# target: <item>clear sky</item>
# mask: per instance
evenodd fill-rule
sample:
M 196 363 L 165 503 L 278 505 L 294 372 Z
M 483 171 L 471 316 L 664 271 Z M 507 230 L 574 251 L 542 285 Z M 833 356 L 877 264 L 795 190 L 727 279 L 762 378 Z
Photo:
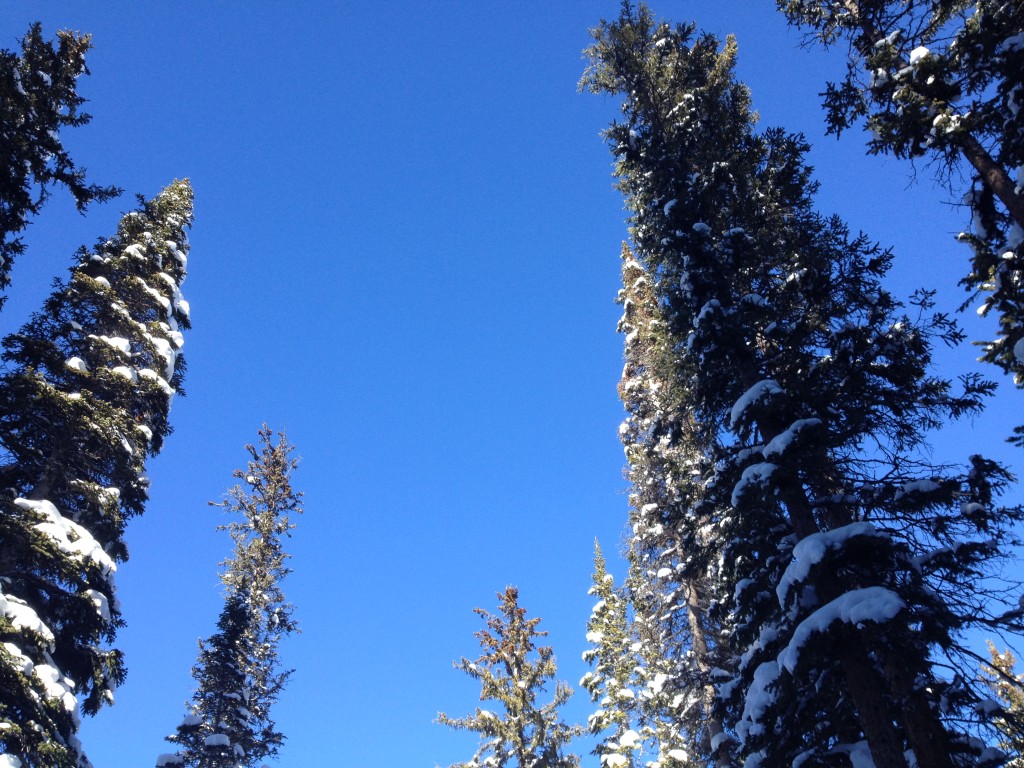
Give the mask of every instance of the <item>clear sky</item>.
M 151 464 L 152 498 L 146 514 L 128 526 L 131 560 L 118 573 L 127 628 L 118 635 L 130 672 L 114 707 L 85 722 L 81 735 L 95 766 L 151 766 L 185 710 L 198 638 L 211 634 L 221 605 L 216 566 L 230 550 L 221 512 L 205 504 L 222 496 L 262 421 L 286 430 L 303 461 L 295 479 L 308 509 L 290 546 L 295 572 L 284 584 L 304 631 L 282 648 L 283 662 L 297 670 L 275 713 L 287 740 L 279 765 L 432 766 L 469 758 L 475 741 L 432 724 L 438 709 L 459 716 L 476 706 L 477 688 L 450 664 L 458 655 L 477 656 L 475 606 L 496 607 L 495 591 L 516 583 L 529 614 L 543 617 L 565 678 L 579 687 L 594 537 L 614 554 L 627 514 L 616 388 L 622 357 L 615 304 L 625 217 L 599 131 L 617 114 L 614 101 L 576 92 L 588 28 L 617 13 L 618 2 L 458 0 L 371 2 L 6 2 L 0 21 L 0 47 L 13 48 L 31 21 L 93 33 L 89 77 L 80 82 L 94 122 L 67 134 L 66 143 L 96 183 L 123 185 L 127 196 L 78 217 L 61 194 L 30 227 L 0 331 L 14 330 L 39 303 L 78 245 L 109 234 L 136 192 L 150 197 L 176 177 L 190 176 L 197 196 L 189 276 L 182 289 L 192 305 L 193 329 L 186 339 L 187 397 L 175 400 L 167 449 Z M 817 94 L 842 60 L 803 49 L 770 0 L 663 0 L 654 12 L 740 38 L 740 68 L 764 121 L 803 131 L 814 144 L 823 211 L 836 211 L 898 252 L 897 294 L 919 285 L 941 287 L 945 307 L 955 307 L 968 253 L 951 238 L 965 223 L 924 169 L 915 185 L 904 162 L 863 156 L 863 137 L 825 138 Z M 989 419 L 939 437 L 938 457 L 959 460 L 983 450 L 1020 462 L 999 444 L 1019 410 L 1019 393 L 1008 390 Z M 954 374 L 971 364 L 969 348 L 942 357 Z M 568 715 L 585 720 L 585 694 L 578 692 Z

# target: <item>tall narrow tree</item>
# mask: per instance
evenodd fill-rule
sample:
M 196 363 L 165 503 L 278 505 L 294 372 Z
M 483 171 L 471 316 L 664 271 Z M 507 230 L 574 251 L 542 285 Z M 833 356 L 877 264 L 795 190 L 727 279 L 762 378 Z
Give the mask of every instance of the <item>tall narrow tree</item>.
M 848 0 L 837 2 L 776 0 L 792 24 L 808 32 L 808 38 L 827 46 L 838 44 L 850 50 L 846 75 L 839 83 L 829 83 L 824 95 L 828 129 L 837 135 L 861 122 L 870 130 L 869 152 L 910 159 L 921 158 L 932 164 L 957 199 L 961 198 L 971 213 L 972 225 L 960 236 L 974 251 L 970 270 L 962 282 L 973 292 L 983 292 L 982 313 L 995 312 L 999 325 L 997 335 L 985 345 L 984 358 L 1012 374 L 1018 386 L 1024 386 L 1024 4 L 999 0 Z
M 197 768 L 254 768 L 270 757 L 276 756 L 284 740 L 269 713 L 292 671 L 283 669 L 277 654 L 281 639 L 297 630 L 292 607 L 283 594 L 280 583 L 290 571 L 283 545 L 294 527 L 293 516 L 302 513 L 301 494 L 292 488 L 291 478 L 297 462 L 283 432 L 275 443 L 272 431 L 264 424 L 259 433 L 259 446 L 246 445 L 250 458 L 246 469 L 233 473 L 243 483 L 235 486 L 220 507 L 241 518 L 221 527 L 229 531 L 234 542 L 233 556 L 224 563 L 222 578 L 226 591 L 225 605 L 218 622 L 218 632 L 200 644 L 199 660 L 192 671 L 198 686 L 183 722 L 168 740 L 180 748 L 176 753 L 160 755 L 157 766 L 184 765 Z
M 583 656 L 594 668 L 580 680 L 598 708 L 588 718 L 587 728 L 593 735 L 602 737 L 595 750 L 602 765 L 608 768 L 624 768 L 645 765 L 649 768 L 686 768 L 697 764 L 698 752 L 692 748 L 693 741 L 682 716 L 684 699 L 671 683 L 678 661 L 657 642 L 661 635 L 645 631 L 650 627 L 661 629 L 633 605 L 634 596 L 640 591 L 616 586 L 599 547 L 595 545 L 595 568 L 591 593 L 598 598 L 587 626 L 587 639 L 593 645 Z
M 623 97 L 623 119 L 607 131 L 630 214 L 633 252 L 651 282 L 694 428 L 678 432 L 686 454 L 705 456 L 694 468 L 699 491 L 669 512 L 673 534 L 685 544 L 711 548 L 709 592 L 701 597 L 724 636 L 716 650 L 736 652 L 713 677 L 716 707 L 744 765 L 827 765 L 868 754 L 879 768 L 905 767 L 911 751 L 919 767 L 994 764 L 998 753 L 974 737 L 985 724 L 973 654 L 961 637 L 968 626 L 1019 625 L 1020 611 L 976 587 L 1003 552 L 1020 509 L 999 507 L 995 497 L 1008 478 L 1003 469 L 977 456 L 964 469 L 927 463 L 925 435 L 948 419 L 976 411 L 992 385 L 969 377 L 960 391 L 928 371 L 934 341 L 956 342 L 960 334 L 947 317 L 930 312 L 929 296 L 917 295 L 911 316 L 879 284 L 892 256 L 862 236 L 851 236 L 840 220 L 816 214 L 804 140 L 774 128 L 755 133 L 748 92 L 733 76 L 736 45 L 655 21 L 649 11 L 624 4 L 620 18 L 597 29 L 587 86 Z
M 113 582 L 117 563 L 128 558 L 123 537 L 126 519 L 142 512 L 148 491 L 144 460 L 159 451 L 169 430 L 168 415 L 172 395 L 180 389 L 184 368 L 181 331 L 189 326 L 189 307 L 178 288 L 185 276 L 188 246 L 185 230 L 192 222 L 192 193 L 187 181 L 178 181 L 121 219 L 116 235 L 81 253 L 68 281 L 60 282 L 40 313 L 3 342 L 6 369 L 0 378 L 0 488 L 0 642 L 0 754 L 27 766 L 70 768 L 88 764 L 76 737 L 79 704 L 88 715 L 96 712 L 124 677 L 121 652 L 108 646 L 122 622 Z
M 121 190 L 87 183 L 85 171 L 77 166 L 63 145 L 60 134 L 63 128 L 80 126 L 89 122 L 90 116 L 79 110 L 85 100 L 77 92 L 77 77 L 88 72 L 84 56 L 91 46 L 89 36 L 66 31 L 58 31 L 56 43 L 44 39 L 41 24 L 35 23 L 21 41 L 21 54 L 0 49 L 0 169 L 0 260 L 0 292 L 8 286 L 14 258 L 24 251 L 24 244 L 18 235 L 27 226 L 29 217 L 38 213 L 56 185 L 65 186 L 74 198 L 80 212 L 92 201 L 104 201 L 118 194 Z M 0 308 L 6 299 L 0 294 Z
M 499 593 L 501 615 L 493 615 L 483 609 L 474 609 L 486 622 L 487 628 L 476 633 L 484 653 L 474 661 L 463 658 L 454 665 L 481 683 L 480 701 L 492 701 L 504 711 L 497 713 L 477 708 L 474 714 L 463 718 L 452 718 L 441 712 L 436 721 L 454 728 L 478 732 L 481 738 L 479 750 L 468 762 L 455 764 L 461 768 L 506 768 L 579 768 L 578 756 L 563 752 L 570 741 L 582 733 L 582 728 L 562 723 L 558 710 L 571 696 L 572 690 L 563 682 L 556 682 L 553 701 L 542 705 L 536 700 L 557 671 L 552 647 L 535 645 L 536 638 L 547 636 L 546 632 L 537 630 L 540 618 L 526 619 L 526 611 L 518 605 L 518 589 L 508 586 L 504 593 Z
M 703 535 L 710 518 L 699 524 L 678 525 L 679 516 L 693 510 L 702 490 L 695 479 L 708 469 L 705 454 L 695 448 L 713 436 L 704 434 L 689 409 L 687 387 L 676 360 L 675 343 L 662 315 L 651 277 L 625 244 L 622 253 L 623 286 L 618 299 L 624 308 L 618 330 L 625 335 L 625 364 L 618 390 L 628 413 L 619 430 L 629 465 L 630 493 L 629 600 L 634 609 L 640 647 L 648 668 L 659 667 L 658 695 L 643 700 L 650 716 L 656 723 L 678 722 L 671 741 L 685 740 L 687 754 L 727 766 L 727 754 L 719 749 L 724 733 L 720 719 L 712 707 L 711 670 L 727 662 L 714 658 L 715 636 L 707 608 L 707 583 L 715 569 L 714 555 Z

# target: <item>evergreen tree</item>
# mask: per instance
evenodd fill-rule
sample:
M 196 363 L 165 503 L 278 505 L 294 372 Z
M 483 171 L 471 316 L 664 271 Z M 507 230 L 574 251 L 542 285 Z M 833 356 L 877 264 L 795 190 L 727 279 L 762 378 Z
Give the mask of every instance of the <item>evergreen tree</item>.
M 907 158 L 927 158 L 951 187 L 965 177 L 971 182 L 960 194 L 972 215 L 971 230 L 960 235 L 975 251 L 970 271 L 963 281 L 970 291 L 986 291 L 981 312 L 995 311 L 1000 325 L 997 336 L 985 345 L 984 359 L 1012 374 L 1018 386 L 1024 386 L 1024 90 L 1024 4 L 1002 0 L 844 0 L 837 2 L 776 0 L 792 24 L 807 30 L 809 38 L 828 46 L 840 42 L 850 50 L 847 73 L 841 82 L 827 84 L 825 106 L 829 130 L 837 134 L 862 121 L 871 132 L 869 152 Z
M 656 697 L 648 690 L 644 710 L 657 703 L 659 711 L 648 714 L 663 732 L 669 722 L 679 723 L 670 733 L 670 743 L 685 738 L 684 753 L 723 766 L 728 764 L 727 754 L 718 748 L 724 738 L 721 720 L 712 710 L 711 670 L 727 662 L 714 658 L 715 637 L 704 598 L 715 564 L 704 535 L 710 521 L 677 525 L 678 515 L 694 508 L 700 489 L 693 479 L 701 474 L 706 455 L 693 449 L 712 436 L 702 435 L 689 410 L 687 388 L 676 363 L 672 338 L 664 322 L 650 276 L 625 244 L 622 253 L 623 286 L 618 298 L 624 311 L 617 330 L 625 335 L 625 364 L 619 391 L 628 415 L 619 429 L 629 463 L 630 497 L 629 595 L 634 611 L 640 646 L 646 669 L 659 668 Z
M 616 588 L 599 547 L 596 543 L 594 584 L 590 592 L 598 598 L 587 626 L 587 638 L 594 646 L 584 653 L 584 659 L 595 667 L 581 681 L 599 707 L 588 719 L 587 729 L 597 736 L 613 731 L 600 740 L 594 752 L 606 768 L 631 768 L 640 765 L 640 757 L 644 752 L 653 756 L 646 764 L 649 768 L 685 768 L 693 764 L 686 740 L 678 725 L 683 696 L 671 693 L 669 685 L 673 664 L 669 654 L 641 631 L 641 626 L 635 621 L 630 589 Z
M 1004 553 L 1020 509 L 999 507 L 996 497 L 1009 478 L 1004 469 L 978 456 L 966 468 L 934 466 L 926 461 L 926 432 L 980 408 L 992 385 L 968 376 L 960 391 L 928 371 L 932 343 L 955 343 L 961 336 L 949 318 L 932 312 L 928 294 L 915 296 L 912 315 L 879 285 L 892 256 L 861 235 L 852 237 L 840 219 L 816 213 L 804 140 L 776 128 L 755 132 L 748 92 L 733 76 L 736 47 L 686 27 L 655 23 L 649 10 L 624 4 L 620 18 L 597 29 L 585 86 L 623 97 L 623 118 L 607 131 L 631 217 L 632 251 L 651 284 L 689 419 L 666 442 L 685 457 L 698 457 L 678 502 L 661 512 L 678 545 L 683 574 L 691 555 L 706 567 L 695 606 L 707 606 L 716 634 L 713 708 L 725 726 L 719 749 L 734 747 L 736 760 L 748 767 L 781 765 L 826 766 L 872 759 L 877 767 L 993 765 L 1001 758 L 975 734 L 993 734 L 980 705 L 985 696 L 971 671 L 975 658 L 961 637 L 970 626 L 1019 626 L 1020 612 L 978 586 Z M 681 621 L 665 614 L 658 618 L 670 638 Z
M 582 728 L 562 723 L 558 710 L 573 693 L 564 682 L 557 681 L 553 700 L 541 706 L 536 699 L 557 671 L 552 647 L 535 645 L 535 639 L 548 634 L 536 628 L 541 619 L 527 619 L 525 609 L 518 606 L 518 589 L 508 586 L 504 593 L 499 593 L 501 615 L 493 615 L 483 609 L 474 609 L 486 622 L 487 628 L 476 633 L 484 653 L 473 662 L 463 657 L 455 666 L 481 682 L 481 701 L 494 701 L 504 712 L 496 713 L 478 708 L 473 715 L 455 719 L 439 712 L 437 722 L 454 728 L 478 732 L 481 738 L 480 747 L 471 760 L 457 765 L 461 768 L 506 768 L 579 768 L 578 756 L 562 752 L 569 742 L 582 733 Z
M 144 460 L 158 452 L 169 429 L 168 412 L 173 394 L 180 389 L 184 370 L 182 329 L 189 327 L 188 305 L 178 288 L 185 276 L 188 247 L 185 230 L 192 222 L 192 193 L 187 181 L 176 182 L 121 220 L 116 235 L 88 251 L 83 248 L 67 282 L 57 281 L 54 293 L 23 328 L 3 341 L 6 368 L 0 378 L 0 443 L 2 447 L 0 539 L 0 752 L 12 765 L 66 768 L 89 765 L 76 738 L 79 703 L 86 714 L 94 714 L 124 677 L 121 652 L 108 646 L 122 622 L 113 582 L 117 563 L 128 558 L 123 536 L 126 519 L 142 512 L 148 491 Z
M 996 720 L 996 724 L 1002 735 L 1000 747 L 1014 757 L 1006 763 L 1005 768 L 1024 768 L 1024 679 L 1015 673 L 1016 658 L 1008 648 L 1001 654 L 990 640 L 988 646 L 990 657 L 989 663 L 983 666 L 982 671 L 984 679 L 999 701 L 985 704 L 989 706 L 996 705 L 1000 711 L 1000 716 Z
M 57 44 L 43 39 L 41 24 L 35 23 L 21 41 L 21 55 L 8 50 L 0 50 L 0 163 L 4 170 L 0 175 L 0 292 L 8 286 L 13 259 L 24 251 L 24 244 L 17 235 L 27 226 L 29 216 L 37 214 L 56 184 L 65 186 L 75 199 L 80 212 L 92 201 L 103 201 L 119 194 L 120 190 L 86 183 L 85 169 L 78 168 L 62 144 L 59 133 L 62 128 L 82 126 L 90 121 L 90 115 L 78 111 L 85 100 L 77 94 L 77 78 L 86 72 L 85 55 L 91 46 L 90 37 L 67 31 L 57 32 Z M 0 295 L 0 307 L 6 299 Z
M 250 458 L 245 470 L 235 470 L 234 477 L 244 482 L 230 490 L 227 500 L 217 505 L 240 518 L 220 528 L 228 530 L 234 542 L 233 556 L 223 563 L 222 580 L 226 590 L 225 605 L 218 621 L 218 632 L 200 644 L 199 659 L 192 673 L 198 684 L 186 717 L 168 741 L 180 747 L 177 753 L 160 755 L 157 766 L 185 765 L 197 768 L 256 768 L 265 759 L 276 756 L 284 740 L 269 713 L 292 671 L 282 669 L 277 653 L 281 639 L 297 630 L 292 607 L 283 594 L 280 583 L 290 571 L 282 544 L 294 527 L 292 515 L 302 514 L 301 494 L 292 489 L 291 476 L 297 464 L 283 432 L 274 443 L 272 431 L 264 424 L 259 433 L 259 446 L 246 445 Z
M 638 727 L 636 686 L 637 655 L 631 630 L 628 601 L 622 590 L 615 587 L 613 575 L 609 574 L 599 544 L 595 541 L 593 585 L 588 592 L 598 598 L 587 624 L 587 639 L 593 646 L 582 657 L 595 668 L 579 681 L 599 708 L 588 717 L 587 728 L 596 737 L 611 731 L 600 740 L 594 751 L 599 757 L 601 765 L 610 768 L 635 768 L 638 764 L 634 753 L 642 747 L 640 735 L 634 726 Z

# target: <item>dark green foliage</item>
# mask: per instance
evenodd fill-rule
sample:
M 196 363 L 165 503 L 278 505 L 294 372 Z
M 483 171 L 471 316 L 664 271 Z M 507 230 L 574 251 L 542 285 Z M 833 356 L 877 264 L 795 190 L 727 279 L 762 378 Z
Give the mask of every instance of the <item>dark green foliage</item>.
M 87 714 L 95 713 L 125 676 L 120 652 L 107 646 L 122 623 L 113 580 L 116 563 L 128 557 L 123 535 L 126 518 L 141 513 L 147 497 L 146 458 L 157 453 L 167 432 L 169 403 L 183 376 L 181 329 L 188 328 L 188 307 L 178 287 L 184 278 L 188 246 L 184 230 L 192 221 L 192 194 L 188 183 L 181 180 L 121 220 L 117 234 L 88 251 L 83 248 L 67 282 L 58 281 L 43 310 L 3 343 L 6 366 L 0 380 L 0 443 L 2 447 L 0 539 L 0 637 L 6 651 L 0 653 L 0 719 L 9 726 L 0 730 L 0 751 L 19 757 L 26 766 L 69 767 L 87 763 L 75 739 L 79 703 Z
M 218 632 L 200 644 L 199 658 L 193 672 L 200 685 L 193 698 L 191 712 L 178 727 L 176 734 L 167 739 L 182 747 L 180 754 L 161 756 L 156 765 L 191 765 L 209 767 L 234 767 L 248 764 L 246 756 L 252 748 L 254 732 L 249 726 L 252 714 L 248 708 L 250 695 L 246 677 L 244 656 L 238 651 L 247 646 L 247 637 L 251 631 L 253 615 L 248 606 L 248 593 L 236 592 L 229 595 L 218 622 Z
M 535 645 L 535 639 L 548 633 L 536 629 L 541 619 L 526 619 L 526 610 L 518 606 L 518 589 L 510 587 L 500 594 L 500 615 L 493 615 L 483 609 L 474 609 L 486 622 L 487 628 L 476 633 L 484 653 L 473 662 L 463 657 L 455 666 L 481 682 L 480 701 L 494 701 L 504 711 L 496 713 L 478 708 L 472 716 L 454 719 L 440 712 L 436 722 L 456 728 L 478 732 L 481 737 L 480 748 L 471 760 L 457 765 L 463 768 L 506 768 L 579 768 L 577 755 L 562 753 L 565 746 L 583 731 L 580 727 L 563 724 L 557 711 L 573 693 L 564 683 L 557 681 L 553 701 L 544 705 L 538 705 L 537 698 L 557 672 L 552 647 Z
M 72 195 L 80 212 L 91 202 L 107 200 L 121 192 L 114 187 L 103 187 L 87 183 L 84 169 L 78 168 L 61 142 L 60 129 L 80 126 L 89 122 L 90 116 L 79 110 L 84 101 L 77 93 L 77 77 L 87 73 L 85 55 L 91 46 L 89 36 L 66 31 L 58 31 L 56 44 L 43 38 L 39 23 L 32 25 L 22 41 L 20 54 L 0 49 L 0 166 L 3 170 L 0 174 L 0 292 L 9 285 L 11 268 L 15 257 L 24 251 L 24 245 L 17 235 L 27 226 L 29 217 L 39 212 L 55 185 L 64 185 Z M 0 307 L 5 299 L 0 295 Z
M 982 293 L 982 313 L 994 312 L 1000 325 L 994 339 L 984 344 L 983 358 L 1013 375 L 1018 386 L 1024 386 L 1024 162 L 1024 4 L 1000 0 L 850 0 L 835 2 L 776 0 L 791 23 L 807 31 L 809 39 L 828 45 L 838 44 L 850 49 L 848 71 L 841 82 L 828 84 L 824 99 L 829 130 L 837 134 L 861 122 L 872 132 L 868 151 L 910 159 L 921 158 L 932 164 L 971 213 L 971 228 L 958 236 L 975 251 L 970 270 L 962 282 L 971 293 Z M 957 190 L 966 176 L 969 185 Z
M 931 345 L 960 339 L 950 318 L 934 313 L 927 293 L 912 298 L 909 312 L 880 285 L 892 256 L 862 235 L 852 235 L 838 218 L 816 213 L 804 139 L 775 128 L 756 132 L 748 92 L 732 75 L 736 45 L 655 21 L 647 9 L 626 4 L 619 19 L 598 28 L 586 87 L 623 97 L 622 118 L 607 131 L 629 211 L 634 259 L 625 286 L 649 280 L 657 322 L 642 322 L 627 289 L 627 335 L 626 430 L 635 493 L 632 546 L 644 560 L 651 593 L 663 595 L 657 618 L 664 644 L 696 657 L 688 699 L 701 702 L 704 682 L 714 683 L 713 712 L 736 751 L 715 756 L 725 764 L 826 766 L 869 752 L 879 768 L 905 765 L 904 752 L 913 748 L 921 766 L 988 765 L 998 758 L 973 736 L 986 725 L 977 707 L 984 697 L 970 670 L 975 666 L 961 635 L 969 626 L 1019 625 L 1019 611 L 977 586 L 1004 554 L 1020 509 L 999 507 L 995 498 L 1010 479 L 1001 467 L 976 456 L 965 469 L 928 463 L 926 434 L 950 419 L 977 411 L 992 385 L 969 377 L 959 387 L 930 373 Z
M 259 432 L 259 446 L 246 445 L 250 458 L 246 469 L 233 473 L 244 485 L 236 485 L 220 505 L 239 518 L 224 526 L 234 541 L 233 556 L 224 563 L 222 579 L 226 589 L 225 605 L 218 622 L 218 632 L 200 645 L 199 659 L 192 672 L 198 686 L 184 721 L 167 740 L 179 747 L 178 753 L 160 756 L 158 766 L 184 765 L 199 768 L 255 768 L 268 758 L 276 756 L 285 738 L 277 729 L 270 713 L 291 672 L 282 669 L 278 656 L 279 642 L 297 629 L 291 604 L 286 601 L 279 582 L 290 572 L 282 543 L 295 526 L 290 516 L 302 513 L 301 494 L 291 487 L 291 474 L 298 464 L 283 433 L 275 443 L 272 431 L 264 425 Z

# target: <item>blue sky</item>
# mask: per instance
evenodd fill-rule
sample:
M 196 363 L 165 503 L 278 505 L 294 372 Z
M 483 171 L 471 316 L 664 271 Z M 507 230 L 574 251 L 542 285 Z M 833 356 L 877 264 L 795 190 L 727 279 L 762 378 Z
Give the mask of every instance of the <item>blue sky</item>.
M 130 560 L 118 573 L 127 626 L 118 637 L 130 669 L 116 706 L 87 721 L 81 734 L 95 765 L 152 765 L 185 710 L 198 638 L 211 634 L 221 605 L 216 564 L 230 552 L 221 512 L 205 503 L 221 497 L 262 421 L 286 429 L 302 460 L 296 479 L 308 509 L 291 544 L 295 572 L 284 584 L 304 631 L 281 650 L 295 674 L 275 713 L 287 740 L 279 765 L 444 766 L 473 754 L 473 739 L 431 724 L 439 709 L 458 716 L 477 705 L 474 683 L 450 666 L 459 655 L 475 656 L 476 606 L 494 608 L 496 591 L 516 583 L 528 612 L 543 617 L 565 678 L 575 685 L 581 675 L 593 539 L 613 553 L 624 529 L 626 502 L 616 389 L 623 347 L 614 330 L 624 214 L 599 132 L 617 112 L 613 100 L 576 93 L 588 28 L 617 13 L 618 2 L 397 1 L 390 3 L 84 3 L 7 0 L 0 22 L 0 47 L 13 48 L 31 21 L 93 33 L 89 77 L 80 82 L 94 120 L 65 139 L 94 182 L 124 186 L 127 196 L 79 217 L 59 194 L 29 229 L 0 331 L 14 330 L 39 303 L 79 245 L 111 232 L 135 192 L 151 196 L 176 177 L 190 176 L 197 194 L 189 277 L 182 289 L 192 306 L 186 391 L 171 410 L 176 431 L 151 467 L 152 499 L 146 514 L 129 525 Z M 933 284 L 953 308 L 968 254 L 951 239 L 965 223 L 924 169 L 915 185 L 901 161 L 864 157 L 862 137 L 825 138 L 817 94 L 842 60 L 804 49 L 768 0 L 665 0 L 654 12 L 740 38 L 740 76 L 748 82 L 764 122 L 804 131 L 814 144 L 822 206 L 897 249 L 896 292 Z M 990 417 L 937 437 L 936 456 L 957 460 L 983 449 L 1020 464 L 1000 443 L 1020 395 L 1006 390 Z M 948 371 L 970 366 L 971 349 L 943 355 Z M 568 715 L 585 720 L 585 696 L 578 693 Z

